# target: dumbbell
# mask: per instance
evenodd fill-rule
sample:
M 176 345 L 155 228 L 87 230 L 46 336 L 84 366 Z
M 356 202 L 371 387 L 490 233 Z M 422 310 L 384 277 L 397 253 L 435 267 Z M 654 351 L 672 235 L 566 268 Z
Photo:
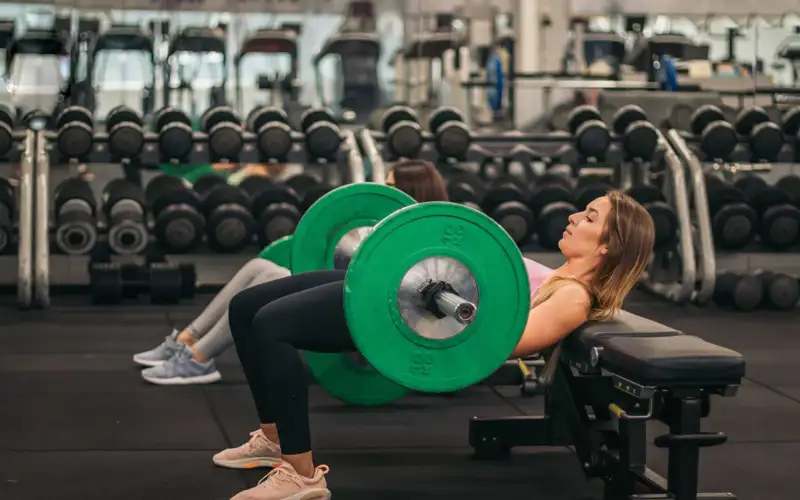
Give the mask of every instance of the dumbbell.
M 242 188 L 228 184 L 224 179 L 217 175 L 209 174 L 200 177 L 194 184 L 193 188 L 200 198 L 202 211 L 206 221 L 205 230 L 209 248 L 217 252 L 226 253 L 238 252 L 251 243 L 255 222 L 252 215 L 249 195 Z
M 88 109 L 78 106 L 70 106 L 63 110 L 58 116 L 56 120 L 57 137 L 56 144 L 57 149 L 61 156 L 68 160 L 80 160 L 84 159 L 91 153 L 93 144 L 93 115 Z
M 786 193 L 793 205 L 800 208 L 800 176 L 791 174 L 781 178 L 776 182 L 775 187 Z
M 736 250 L 744 247 L 753 241 L 758 223 L 758 215 L 754 209 L 746 203 L 744 194 L 736 187 L 715 176 L 706 176 L 706 187 L 715 245 L 726 250 Z
M 306 173 L 300 173 L 289 178 L 284 181 L 284 185 L 292 189 L 301 201 L 298 207 L 302 214 L 318 199 L 332 190 L 332 187 L 321 182 L 316 176 Z
M 144 251 L 148 243 L 148 232 L 146 224 L 146 207 L 144 191 L 138 184 L 124 179 L 115 179 L 108 183 L 104 189 L 102 196 L 104 213 L 108 224 L 108 242 L 111 249 L 117 254 L 126 255 L 139 254 Z
M 608 178 L 596 176 L 582 176 L 578 178 L 577 184 L 573 193 L 573 198 L 576 209 L 583 209 L 592 201 L 603 196 L 609 191 L 613 189 L 612 184 Z
M 611 135 L 597 108 L 591 105 L 581 105 L 574 108 L 567 119 L 567 130 L 573 138 L 577 152 L 582 156 L 586 158 L 595 158 L 602 157 L 611 145 Z
M 529 241 L 535 228 L 535 218 L 533 212 L 526 204 L 529 193 L 523 182 L 508 175 L 504 175 L 493 180 L 481 203 L 481 207 L 485 213 L 491 217 L 501 225 L 511 237 L 517 245 L 523 245 Z
M 23 116 L 20 122 L 25 128 L 34 131 L 40 131 L 48 129 L 51 123 L 51 114 L 41 109 L 32 109 Z
M 336 119 L 332 112 L 326 108 L 310 108 L 303 113 L 300 120 L 301 129 L 305 137 L 305 143 L 308 154 L 313 158 L 320 159 L 333 159 L 336 154 L 339 150 L 342 142 L 342 136 L 339 128 L 336 124 Z
M 396 158 L 413 158 L 417 156 L 422 149 L 423 143 L 422 127 L 420 126 L 416 112 L 411 107 L 399 105 L 390 108 L 384 113 L 381 119 L 381 129 L 386 135 L 386 143 L 389 153 Z
M 292 130 L 286 112 L 276 107 L 264 106 L 253 109 L 249 114 L 246 120 L 246 128 L 257 136 L 256 145 L 263 160 L 284 160 L 291 150 L 293 145 L 292 136 Z
M 465 172 L 452 175 L 447 177 L 447 191 L 449 201 L 468 206 L 477 210 L 482 210 L 480 206 L 486 193 L 487 187 L 484 181 L 479 176 Z
M 14 116 L 10 108 L 0 104 L 0 158 L 5 157 L 12 148 L 13 146 L 13 138 Z
M 760 270 L 755 272 L 755 277 L 761 280 L 763 287 L 763 298 L 766 305 L 772 309 L 785 310 L 790 310 L 795 308 L 800 298 L 800 285 L 797 279 L 784 273 L 776 273 L 769 271 Z
M 314 203 L 327 193 L 331 192 L 334 188 L 333 186 L 321 183 L 308 189 L 302 199 L 301 203 L 298 208 L 304 214 Z
M 208 146 L 213 158 L 218 159 L 232 160 L 237 158 L 244 145 L 241 126 L 239 117 L 231 107 L 225 106 L 220 106 L 207 109 L 200 118 L 200 129 L 208 135 Z
M 752 155 L 755 161 L 774 161 L 777 157 L 784 144 L 783 132 L 777 124 L 771 121 L 769 114 L 763 108 L 756 106 L 744 107 L 736 116 L 735 127 L 737 133 L 748 138 Z
M 189 252 L 202 243 L 205 220 L 201 212 L 201 203 L 199 197 L 183 179 L 168 175 L 161 175 L 151 180 L 145 190 L 145 196 L 154 224 L 153 230 L 156 239 L 167 252 L 177 254 Z
M 796 144 L 800 145 L 800 106 L 796 106 L 784 112 L 786 113 L 783 115 L 782 124 L 783 131 L 787 138 L 794 140 Z
M 648 160 L 652 158 L 658 146 L 659 136 L 656 127 L 649 122 L 645 112 L 640 106 L 630 104 L 622 107 L 613 115 L 612 124 L 615 133 L 623 138 L 623 147 L 628 156 L 633 159 Z
M 758 230 L 762 243 L 771 248 L 778 250 L 786 249 L 797 243 L 800 238 L 800 209 L 791 204 L 789 195 L 777 187 L 769 186 L 761 176 L 751 175 L 738 179 L 734 184 L 737 189 L 741 190 L 747 202 L 758 214 L 760 219 L 759 230 Z
M 14 188 L 11 185 L 8 180 L 4 178 L 0 178 L 0 255 L 11 249 L 11 243 L 13 240 L 13 224 L 17 206 Z
M 758 277 L 751 275 L 744 275 L 731 272 L 722 272 L 717 275 L 713 298 L 716 303 L 721 306 L 731 307 L 743 311 L 751 311 L 757 308 L 762 303 L 764 290 L 762 282 Z
M 260 176 L 249 176 L 242 181 L 240 186 L 250 197 L 254 217 L 257 221 L 255 232 L 261 245 L 265 246 L 276 240 L 288 235 L 293 234 L 302 214 L 300 207 L 301 201 L 297 194 L 288 186 L 276 184 L 266 177 Z
M 440 107 L 428 116 L 428 128 L 430 133 L 434 135 L 434 145 L 439 156 L 444 159 L 454 158 L 455 159 L 463 159 L 469 148 L 472 140 L 471 133 L 465 122 L 465 118 L 462 112 L 456 108 L 450 107 Z
M 54 199 L 55 231 L 55 242 L 58 249 L 65 254 L 74 255 L 83 255 L 89 253 L 94 247 L 97 241 L 97 206 L 95 197 L 89 182 L 79 177 L 72 177 L 63 181 L 55 188 Z
M 701 142 L 701 149 L 708 158 L 723 160 L 728 159 L 733 152 L 738 142 L 735 128 L 726 120 L 723 112 L 716 105 L 706 104 L 697 109 L 692 115 L 690 122 L 690 130 L 694 135 L 699 137 Z
M 648 212 L 653 220 L 655 236 L 654 241 L 654 248 L 657 250 L 669 247 L 676 242 L 678 233 L 679 225 L 677 216 L 673 208 L 667 203 L 662 190 L 655 186 L 649 185 L 641 185 L 630 188 L 626 193 L 632 198 L 641 204 Z
M 570 180 L 564 176 L 559 174 L 545 173 L 534 182 L 530 194 L 528 205 L 535 217 L 537 238 L 539 245 L 548 250 L 556 250 L 564 232 L 569 223 L 569 216 L 578 211 L 574 204 L 572 193 L 572 186 Z
M 158 133 L 158 140 L 159 150 L 163 158 L 168 161 L 181 161 L 186 159 L 192 152 L 194 139 L 191 121 L 187 115 L 182 111 L 168 105 L 156 112 L 153 118 L 154 131 Z
M 109 151 L 114 158 L 119 159 L 129 159 L 138 156 L 141 152 L 144 146 L 144 132 L 142 118 L 136 111 L 123 105 L 114 108 L 108 113 L 105 125 L 108 136 L 108 145 Z

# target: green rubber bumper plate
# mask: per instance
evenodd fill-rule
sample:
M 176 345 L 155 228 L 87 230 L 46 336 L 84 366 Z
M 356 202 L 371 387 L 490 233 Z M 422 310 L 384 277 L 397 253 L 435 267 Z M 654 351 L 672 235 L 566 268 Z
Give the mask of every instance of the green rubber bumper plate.
M 331 395 L 343 402 L 353 405 L 362 406 L 379 406 L 389 404 L 404 397 L 408 391 L 403 387 L 391 381 L 378 372 L 364 361 L 358 359 L 358 355 L 354 353 L 348 354 L 334 354 L 310 352 L 305 351 L 305 360 L 309 369 L 322 388 Z
M 388 186 L 370 183 L 360 183 L 347 185 L 337 188 L 323 196 L 312 205 L 302 217 L 295 231 L 291 259 L 293 274 L 334 268 L 334 251 L 339 240 L 350 230 L 359 227 L 372 227 L 391 213 L 416 203 L 412 198 L 399 190 Z
M 457 204 L 435 202 L 411 206 L 400 210 L 382 220 L 361 244 L 350 262 L 345 280 L 345 311 L 349 328 L 358 349 L 374 368 L 390 380 L 409 389 L 425 392 L 447 392 L 459 390 L 484 380 L 506 361 L 520 340 L 530 310 L 530 286 L 520 250 L 502 227 L 489 217 L 477 211 Z M 400 304 L 401 282 L 413 266 L 432 258 L 456 261 L 476 284 L 478 300 L 474 321 L 449 338 L 433 339 L 420 335 L 406 323 Z M 451 318 L 440 319 L 422 308 L 414 327 L 437 326 L 436 321 L 456 322 Z
M 274 241 L 262 250 L 258 257 L 268 260 L 284 268 L 291 269 L 290 262 L 292 247 L 293 235 L 289 235 Z

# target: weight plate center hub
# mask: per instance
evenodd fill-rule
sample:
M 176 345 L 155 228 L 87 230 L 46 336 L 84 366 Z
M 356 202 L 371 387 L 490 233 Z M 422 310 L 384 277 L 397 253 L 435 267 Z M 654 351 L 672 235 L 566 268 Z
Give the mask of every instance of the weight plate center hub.
M 359 226 L 347 231 L 337 243 L 334 248 L 334 253 L 333 260 L 335 269 L 346 270 L 349 265 L 351 259 L 357 249 L 370 233 L 373 227 Z

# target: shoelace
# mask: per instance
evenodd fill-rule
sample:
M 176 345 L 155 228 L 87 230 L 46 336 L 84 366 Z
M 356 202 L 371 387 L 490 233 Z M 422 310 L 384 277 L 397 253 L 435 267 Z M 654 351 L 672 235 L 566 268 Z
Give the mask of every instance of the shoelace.
M 246 444 L 247 448 L 251 450 L 256 447 L 257 443 L 262 439 L 267 440 L 263 436 L 261 430 L 257 430 L 250 433 L 251 438 Z
M 302 488 L 304 484 L 299 475 L 286 467 L 281 466 L 273 470 L 259 480 L 258 485 L 266 485 L 268 480 L 274 481 L 269 485 L 292 483 Z M 314 476 L 316 476 L 316 472 L 319 471 L 324 475 L 329 472 L 329 467 L 326 465 L 321 465 L 316 468 Z

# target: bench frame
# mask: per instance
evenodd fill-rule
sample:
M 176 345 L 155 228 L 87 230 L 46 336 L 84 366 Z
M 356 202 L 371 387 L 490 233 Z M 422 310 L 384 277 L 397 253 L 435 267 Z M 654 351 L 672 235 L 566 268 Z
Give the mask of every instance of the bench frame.
M 509 457 L 513 446 L 573 446 L 585 475 L 590 478 L 601 478 L 605 483 L 604 499 L 657 500 L 736 500 L 732 493 L 698 493 L 699 448 L 724 444 L 727 438 L 723 433 L 701 432 L 701 420 L 710 414 L 710 395 L 735 396 L 738 385 L 707 387 L 685 385 L 652 387 L 642 385 L 613 373 L 589 365 L 597 363 L 598 353 L 593 353 L 591 363 L 576 359 L 563 359 L 558 348 L 550 357 L 543 369 L 545 407 L 543 415 L 496 418 L 474 418 L 470 421 L 469 440 L 477 459 L 500 459 Z M 667 479 L 647 467 L 647 420 L 658 420 L 669 426 L 669 433 L 655 438 L 655 446 L 669 450 Z

